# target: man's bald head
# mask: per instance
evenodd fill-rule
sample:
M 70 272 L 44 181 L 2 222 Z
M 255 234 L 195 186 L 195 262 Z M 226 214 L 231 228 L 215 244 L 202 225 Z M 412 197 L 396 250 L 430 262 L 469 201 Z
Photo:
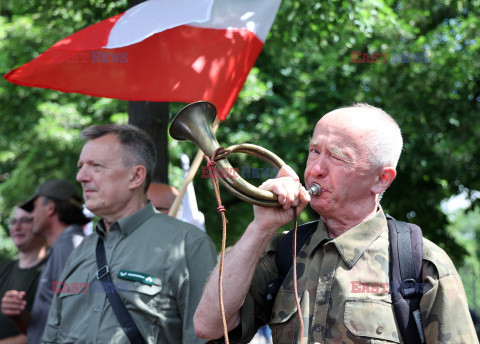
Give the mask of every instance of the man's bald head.
M 147 196 L 149 200 L 151 200 L 154 206 L 157 210 L 163 212 L 167 215 L 176 197 L 178 196 L 179 192 L 175 187 L 166 184 L 160 183 L 151 183 L 147 192 Z
M 335 123 L 337 127 L 342 127 L 351 129 L 353 128 L 359 132 L 363 144 L 369 152 L 369 160 L 373 167 L 380 167 L 389 166 L 396 168 L 403 146 L 403 142 L 400 129 L 397 123 L 391 116 L 381 109 L 367 104 L 360 103 L 350 107 L 340 108 L 330 112 L 323 116 L 317 124 L 317 126 L 327 123 Z

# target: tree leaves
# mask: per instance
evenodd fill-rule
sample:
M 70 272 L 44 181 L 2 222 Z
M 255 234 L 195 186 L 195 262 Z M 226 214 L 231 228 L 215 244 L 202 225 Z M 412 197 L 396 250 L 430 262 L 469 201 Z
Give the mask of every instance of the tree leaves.
M 398 177 L 383 199 L 382 206 L 396 218 L 419 223 L 427 237 L 444 247 L 458 264 L 466 252 L 445 229 L 448 221 L 439 206 L 441 201 L 464 190 L 480 190 L 479 166 L 480 134 L 480 70 L 478 30 L 480 1 L 436 1 L 432 3 L 386 0 L 349 2 L 343 1 L 284 0 L 265 45 L 230 115 L 218 130 L 217 139 L 224 146 L 245 142 L 259 144 L 276 153 L 302 176 L 307 153 L 307 143 L 317 121 L 324 114 L 338 107 L 364 102 L 383 108 L 398 121 L 404 136 L 405 146 L 398 168 Z M 55 176 L 73 179 L 79 146 L 74 137 L 83 126 L 125 119 L 126 102 L 10 85 L 3 78 L 0 82 L 0 177 L 1 201 L 6 215 L 12 205 L 29 195 L 44 178 Z M 95 0 L 62 1 L 24 0 L 7 2 L 0 6 L 0 68 L 3 73 L 32 59 L 57 41 L 82 28 L 125 10 L 128 5 L 125 1 L 106 2 Z M 219 244 L 221 224 L 210 183 L 199 171 L 195 183 L 199 207 L 207 216 L 207 231 Z M 240 202 L 222 189 L 222 197 L 227 205 L 229 222 L 228 244 L 234 243 L 251 220 L 251 206 Z M 173 184 L 179 188 L 182 177 L 179 160 L 181 152 L 186 152 L 192 159 L 197 149 L 191 144 L 170 140 L 171 178 Z M 239 154 L 230 158 L 235 167 L 267 168 L 259 159 Z M 380 53 L 388 54 L 387 60 L 374 63 L 352 63 L 353 51 L 369 54 Z M 301 222 L 313 219 L 316 215 L 308 209 L 301 216 Z M 181 104 L 171 104 L 171 110 L 174 114 Z M 259 185 L 261 180 L 250 178 L 250 182 Z

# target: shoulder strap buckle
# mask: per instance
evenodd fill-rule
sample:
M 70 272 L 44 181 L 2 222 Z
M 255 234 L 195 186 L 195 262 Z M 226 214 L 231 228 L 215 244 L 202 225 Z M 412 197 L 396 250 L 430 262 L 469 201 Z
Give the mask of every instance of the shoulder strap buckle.
M 108 273 L 109 275 L 109 269 L 108 265 L 105 265 L 98 269 L 96 275 L 98 280 L 100 280 L 106 276 Z
M 420 285 L 418 285 L 417 281 L 413 279 L 406 279 L 401 282 L 400 287 L 400 291 L 403 296 L 403 297 L 408 298 L 412 297 L 418 294 L 419 294 L 420 289 Z

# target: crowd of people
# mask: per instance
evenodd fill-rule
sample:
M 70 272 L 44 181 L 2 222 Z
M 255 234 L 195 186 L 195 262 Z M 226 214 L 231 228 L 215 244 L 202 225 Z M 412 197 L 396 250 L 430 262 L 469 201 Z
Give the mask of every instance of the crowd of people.
M 77 180 L 83 188 L 83 199 L 73 184 L 63 180 L 48 181 L 40 185 L 32 198 L 20 205 L 15 211 L 11 223 L 11 234 L 20 251 L 19 260 L 5 264 L 3 276 L 9 275 L 2 284 L 2 343 L 41 343 L 128 343 L 134 328 L 122 325 L 110 300 L 112 294 L 118 295 L 141 337 L 148 343 L 197 343 L 204 342 L 194 334 L 193 317 L 204 284 L 216 261 L 216 252 L 212 240 L 201 230 L 162 213 L 171 205 L 172 188 L 162 188 L 157 185 L 150 187 L 155 160 L 154 144 L 144 132 L 130 125 L 101 125 L 87 128 L 81 133 L 86 141 L 79 158 Z M 83 213 L 83 203 L 89 210 L 100 218 L 92 234 L 84 237 L 84 227 L 89 221 Z M 97 255 L 99 242 L 104 248 L 102 267 L 96 267 L 102 258 Z M 103 285 L 108 277 L 110 285 Z M 147 190 L 152 201 L 147 198 Z
M 210 340 L 219 343 L 225 341 L 218 295 L 219 268 L 214 244 L 204 230 L 166 215 L 178 191 L 172 187 L 152 184 L 155 155 L 154 144 L 147 134 L 132 125 L 92 125 L 81 132 L 85 142 L 78 160 L 77 181 L 83 190 L 83 198 L 74 184 L 64 180 L 51 180 L 39 185 L 33 196 L 14 209 L 10 223 L 10 235 L 18 249 L 17 259 L 0 263 L 0 343 L 204 343 Z M 397 176 L 396 166 L 404 144 L 400 130 L 394 119 L 381 109 L 363 104 L 327 112 L 316 125 L 309 146 L 303 185 L 295 172 L 288 166 L 282 167 L 277 177 L 264 182 L 260 187 L 278 195 L 279 207 L 253 206 L 254 218 L 239 241 L 226 254 L 223 281 L 223 296 L 230 343 L 403 343 L 393 309 L 391 293 L 382 291 L 359 293 L 353 291 L 352 284 L 365 285 L 389 283 L 389 237 L 386 217 L 380 204 L 381 197 Z M 427 239 L 423 239 L 423 261 L 421 274 L 424 287 L 420 305 L 421 327 L 425 343 L 478 343 L 462 283 L 451 261 L 444 251 Z M 287 236 L 277 230 L 292 220 L 294 206 L 299 214 L 309 204 L 319 215 L 313 234 L 300 248 L 297 256 L 298 292 L 305 325 L 301 334 L 291 272 L 284 276 L 279 273 L 278 258 L 284 254 L 279 245 Z M 92 234 L 85 235 L 85 227 L 91 220 L 84 215 L 84 206 L 97 217 Z M 306 189 L 314 183 L 321 186 L 322 193 L 310 196 Z

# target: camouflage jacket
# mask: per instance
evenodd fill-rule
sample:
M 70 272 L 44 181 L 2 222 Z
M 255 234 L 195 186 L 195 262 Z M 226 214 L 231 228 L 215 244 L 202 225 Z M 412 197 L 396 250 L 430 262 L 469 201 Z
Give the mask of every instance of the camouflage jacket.
M 354 227 L 335 239 L 329 240 L 324 224 L 320 220 L 318 228 L 302 248 L 297 257 L 298 290 L 304 326 L 302 343 L 403 343 L 396 325 L 389 286 L 389 236 L 384 212 L 380 210 L 373 218 Z M 462 282 L 452 262 L 443 250 L 424 238 L 424 251 L 423 270 L 424 294 L 421 301 L 421 314 L 427 343 L 478 343 L 470 315 Z M 279 277 L 275 263 L 276 247 L 282 235 L 276 235 L 268 246 L 256 269 L 249 292 L 241 309 L 242 319 L 241 325 L 229 334 L 231 343 L 248 343 L 258 328 L 267 323 L 271 326 L 274 344 L 287 344 L 298 343 L 299 324 L 293 288 L 292 268 L 283 283 L 275 299 L 266 291 L 269 284 Z

